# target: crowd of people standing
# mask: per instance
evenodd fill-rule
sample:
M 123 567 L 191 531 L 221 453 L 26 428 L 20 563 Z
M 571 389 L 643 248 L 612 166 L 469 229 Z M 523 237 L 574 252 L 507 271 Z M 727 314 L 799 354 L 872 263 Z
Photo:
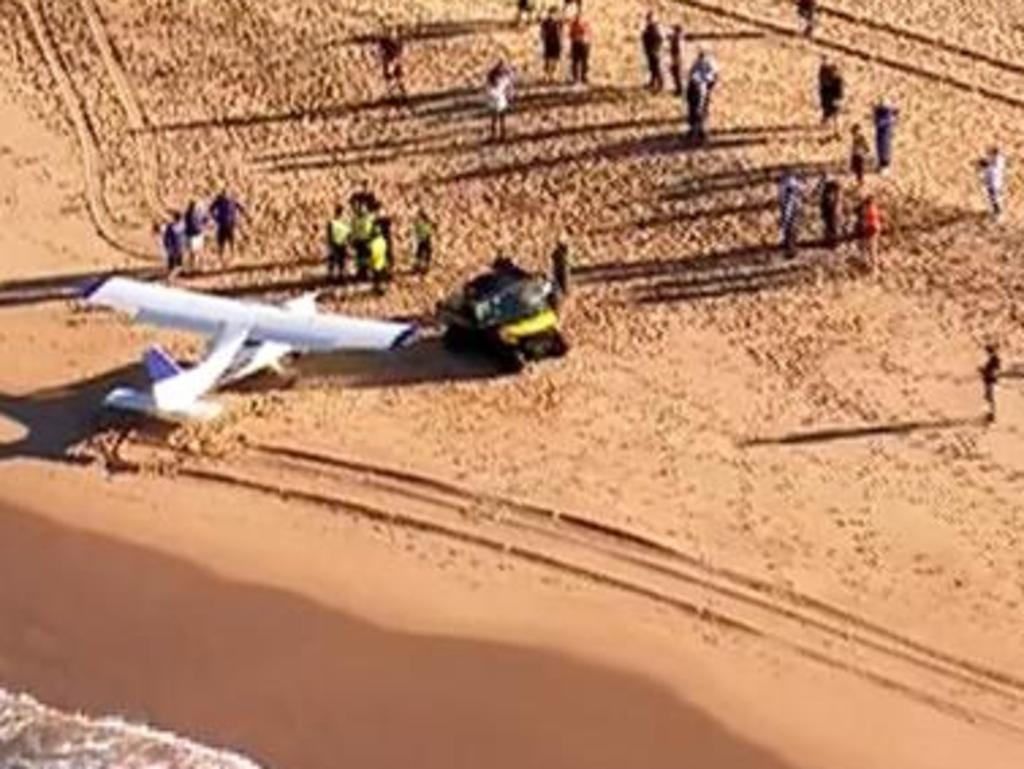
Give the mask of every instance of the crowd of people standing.
M 245 208 L 227 189 L 223 189 L 206 206 L 200 201 L 193 199 L 189 201 L 183 211 L 171 211 L 166 221 L 156 227 L 168 273 L 173 276 L 186 268 L 191 271 L 198 269 L 205 247 L 206 234 L 212 229 L 218 257 L 221 261 L 234 252 L 239 221 L 245 214 Z

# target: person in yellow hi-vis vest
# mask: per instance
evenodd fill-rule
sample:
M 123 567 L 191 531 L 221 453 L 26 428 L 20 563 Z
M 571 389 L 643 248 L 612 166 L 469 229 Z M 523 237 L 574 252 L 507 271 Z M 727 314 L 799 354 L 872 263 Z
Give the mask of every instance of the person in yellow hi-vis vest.
M 338 282 L 343 282 L 345 278 L 346 264 L 348 260 L 348 252 L 351 229 L 349 221 L 345 216 L 343 206 L 336 206 L 334 217 L 327 223 L 327 272 L 329 281 Z
M 389 263 L 388 242 L 385 232 L 379 226 L 374 229 L 368 245 L 369 251 L 369 262 L 370 274 L 374 290 L 378 294 L 383 294 L 386 290 Z
M 351 238 L 355 252 L 356 276 L 358 280 L 365 280 L 371 271 L 369 263 L 370 259 L 369 246 L 374 234 L 376 223 L 376 214 L 360 205 L 355 207 L 351 229 Z

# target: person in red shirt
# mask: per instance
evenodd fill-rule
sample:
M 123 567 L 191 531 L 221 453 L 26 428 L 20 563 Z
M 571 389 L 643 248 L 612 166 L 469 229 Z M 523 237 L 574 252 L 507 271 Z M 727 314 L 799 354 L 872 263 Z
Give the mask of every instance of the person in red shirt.
M 589 63 L 590 47 L 589 26 L 583 18 L 581 13 L 577 13 L 569 25 L 571 79 L 573 83 L 587 83 Z
M 867 195 L 861 205 L 859 227 L 862 249 L 872 272 L 876 271 L 878 263 L 878 243 L 882 227 L 882 217 L 880 208 L 873 196 Z

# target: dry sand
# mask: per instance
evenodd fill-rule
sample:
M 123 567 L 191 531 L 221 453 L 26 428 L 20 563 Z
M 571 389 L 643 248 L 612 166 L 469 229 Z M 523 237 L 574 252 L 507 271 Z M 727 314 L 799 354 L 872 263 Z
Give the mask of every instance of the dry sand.
M 1010 363 L 1021 349 L 1019 215 L 990 225 L 972 162 L 994 141 L 1011 154 L 1010 200 L 1019 194 L 1017 123 L 1024 101 L 1018 9 L 998 3 L 828 3 L 815 41 L 799 38 L 790 2 L 653 4 L 716 54 L 722 68 L 709 147 L 696 151 L 678 143 L 678 103 L 644 94 L 636 32 L 647 4 L 629 1 L 589 8 L 595 39 L 593 86 L 583 91 L 541 82 L 534 30 L 512 28 L 506 2 L 325 3 L 308 0 L 214 3 L 161 0 L 2 0 L 0 66 L 10 86 L 1 104 L 0 337 L 7 365 L 0 377 L 1 497 L 36 512 L 205 566 L 227 577 L 316 599 L 318 606 L 255 588 L 244 596 L 194 571 L 195 590 L 218 591 L 225 630 L 251 605 L 298 612 L 322 629 L 306 672 L 323 669 L 330 642 L 377 646 L 353 614 L 398 631 L 408 628 L 552 648 L 649 677 L 783 760 L 804 766 L 1019 766 L 1024 758 L 1020 606 L 1024 596 L 1021 418 L 1019 379 L 1002 387 L 999 424 L 985 429 L 976 370 L 984 340 L 998 338 Z M 67 302 L 83 278 L 111 268 L 148 271 L 155 262 L 149 227 L 167 208 L 230 183 L 251 211 L 243 250 L 229 266 L 212 263 L 185 285 L 245 297 L 279 297 L 318 284 L 322 218 L 365 178 L 402 222 L 423 202 L 440 222 L 439 268 L 423 281 L 404 277 L 384 300 L 351 288 L 326 291 L 325 306 L 370 315 L 419 315 L 504 246 L 537 267 L 563 230 L 579 252 L 578 290 L 566 318 L 573 354 L 509 380 L 445 357 L 429 344 L 387 361 L 338 356 L 300 361 L 294 388 L 270 381 L 222 396 L 232 415 L 215 429 L 131 432 L 123 443 L 95 417 L 104 389 L 138 375 L 134 360 L 153 332 Z M 902 108 L 893 177 L 870 180 L 889 221 L 881 276 L 867 279 L 851 250 L 806 249 L 794 264 L 773 256 L 775 179 L 782 165 L 799 162 L 810 174 L 844 161 L 847 147 L 818 130 L 813 78 L 822 53 L 838 59 L 849 82 L 844 128 L 886 93 Z M 231 729 L 255 729 L 266 755 L 303 766 L 348 740 L 369 751 L 376 723 L 302 747 L 262 712 L 225 712 L 222 726 L 202 707 L 204 691 L 139 690 L 127 651 L 123 686 L 104 689 L 100 677 L 77 671 L 55 685 L 27 646 L 5 641 L 0 656 L 28 688 L 72 704 L 150 713 L 215 742 L 250 740 Z M 564 663 L 583 699 L 612 711 L 601 692 L 619 688 L 658 725 L 678 720 L 686 738 L 703 718 L 651 685 Z M 478 92 L 482 73 L 498 54 L 510 57 L 525 83 L 507 145 L 489 146 Z M 387 102 L 365 36 L 385 20 L 416 30 L 408 47 L 409 103 Z M 577 746 L 560 765 L 582 765 L 654 739 L 630 721 L 591 754 L 586 719 L 578 713 Z M 774 762 L 709 725 L 704 766 L 735 765 L 712 752 L 733 749 L 754 767 Z M 506 733 L 509 758 L 539 763 L 525 731 L 543 724 L 520 715 L 522 731 Z M 644 765 L 677 762 L 681 744 L 667 725 Z M 71 553 L 118 546 L 55 532 Z M 190 568 L 133 551 L 157 575 Z M 459 688 L 459 707 L 477 710 L 479 690 Z M 516 691 L 549 700 L 547 684 L 538 680 Z M 323 679 L 318 707 L 330 710 L 333 679 Z M 568 719 L 573 707 L 553 700 L 547 718 Z M 176 352 L 197 352 L 195 340 L 171 337 Z M 379 704 L 368 678 L 351 690 Z M 53 593 L 85 582 L 69 572 Z M 479 686 L 511 685 L 498 670 Z M 528 664 L 560 666 L 544 651 Z M 489 654 L 467 641 L 475 665 Z M 95 575 L 94 595 L 115 573 Z M 153 656 L 176 662 L 173 645 Z

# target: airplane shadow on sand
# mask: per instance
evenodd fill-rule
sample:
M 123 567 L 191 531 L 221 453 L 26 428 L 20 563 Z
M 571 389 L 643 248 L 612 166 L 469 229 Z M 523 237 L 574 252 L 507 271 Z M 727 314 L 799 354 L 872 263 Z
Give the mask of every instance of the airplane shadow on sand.
M 885 436 L 904 436 L 920 432 L 946 430 L 972 426 L 983 426 L 987 423 L 984 417 L 965 417 L 934 420 L 917 420 L 840 428 L 832 428 L 790 433 L 780 436 L 748 439 L 738 442 L 738 447 L 747 448 L 773 446 L 804 445 Z
M 103 397 L 116 386 L 146 387 L 147 381 L 142 366 L 131 362 L 98 375 L 24 395 L 0 394 L 0 462 L 22 458 L 34 458 L 73 463 L 89 463 L 88 459 L 77 456 L 73 449 L 101 431 L 111 428 L 144 429 L 149 436 L 164 437 L 174 427 L 146 417 L 121 414 L 105 410 L 102 405 Z M 330 354 L 316 354 L 297 358 L 292 367 L 292 376 L 262 375 L 226 388 L 227 392 L 255 393 L 288 389 L 297 385 L 301 390 L 326 385 L 354 388 L 409 386 L 447 381 L 475 380 L 501 377 L 502 372 L 496 363 L 484 356 L 455 354 L 446 350 L 439 337 L 427 337 L 410 347 L 387 353 L 342 352 Z
M 144 375 L 139 365 L 127 364 L 96 376 L 18 396 L 0 393 L 0 419 L 21 426 L 23 434 L 9 441 L 0 442 L 0 461 L 22 458 L 36 458 L 76 463 L 88 461 L 75 456 L 71 449 L 105 428 L 124 423 L 123 418 L 105 411 L 102 407 L 102 401 L 107 392 L 117 385 L 144 386 Z

